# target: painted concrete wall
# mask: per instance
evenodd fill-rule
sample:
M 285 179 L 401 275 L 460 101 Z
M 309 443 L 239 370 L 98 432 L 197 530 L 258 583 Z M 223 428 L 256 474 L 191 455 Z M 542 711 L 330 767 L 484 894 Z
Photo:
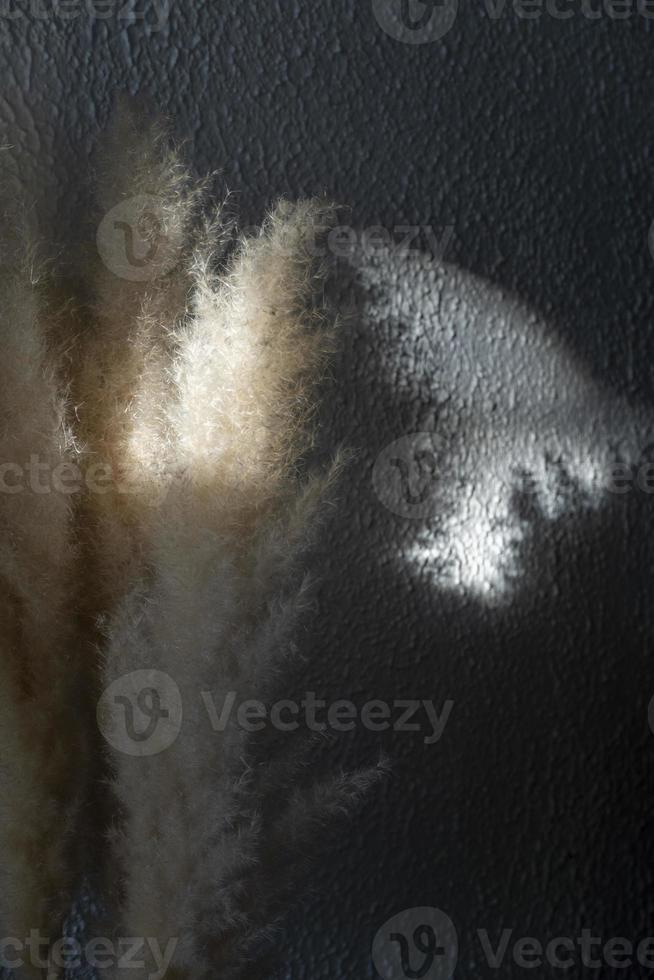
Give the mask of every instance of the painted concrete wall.
M 654 34 L 646 8 L 568 4 L 537 8 L 477 0 L 447 0 L 433 12 L 412 0 L 413 29 L 399 22 L 400 0 L 255 0 L 245 3 L 137 0 L 65 17 L 52 0 L 13 0 L 0 16 L 0 115 L 7 181 L 34 184 L 58 235 L 74 239 L 87 200 L 87 158 L 118 88 L 140 94 L 171 117 L 198 170 L 220 168 L 246 223 L 256 220 L 273 197 L 325 193 L 351 209 L 342 220 L 357 230 L 356 285 L 336 283 L 353 303 L 329 395 L 325 449 L 342 441 L 358 449 L 319 554 L 322 583 L 303 684 L 327 698 L 420 698 L 455 703 L 439 742 L 425 745 L 423 733 L 351 733 L 324 751 L 345 763 L 376 759 L 380 746 L 394 759 L 394 775 L 347 832 L 315 878 L 315 895 L 295 914 L 284 940 L 282 977 L 331 980 L 374 977 L 370 944 L 383 923 L 401 910 L 432 905 L 446 912 L 459 931 L 459 976 L 497 976 L 484 957 L 478 931 L 486 929 L 494 946 L 505 928 L 543 940 L 593 934 L 637 941 L 653 932 L 652 735 L 647 708 L 654 691 L 650 602 L 654 498 L 635 479 L 647 469 L 651 436 L 654 267 L 647 240 L 654 211 L 651 150 Z M 381 225 L 398 245 L 407 224 L 422 229 L 413 250 L 372 247 L 360 232 Z M 605 475 L 616 456 L 632 468 L 627 492 L 617 492 Z M 525 974 L 508 951 L 500 976 L 513 979 Z M 605 964 L 605 977 L 626 973 Z

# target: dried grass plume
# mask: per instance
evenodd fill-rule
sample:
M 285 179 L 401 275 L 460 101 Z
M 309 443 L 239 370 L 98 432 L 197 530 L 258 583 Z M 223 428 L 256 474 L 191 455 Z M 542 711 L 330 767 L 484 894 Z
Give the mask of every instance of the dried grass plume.
M 231 721 L 223 732 L 212 731 L 201 693 L 267 701 L 283 682 L 309 592 L 307 556 L 314 528 L 339 465 L 318 473 L 308 465 L 317 399 L 333 343 L 333 329 L 320 304 L 322 285 L 314 248 L 332 217 L 324 202 L 277 203 L 256 235 L 235 236 L 233 222 L 209 197 L 208 182 L 195 180 L 164 130 L 123 109 L 98 156 L 98 255 L 82 264 L 73 314 L 48 337 L 48 320 L 30 262 L 22 256 L 3 270 L 3 358 L 0 364 L 0 454 L 11 465 L 37 451 L 52 464 L 73 458 L 84 473 L 101 464 L 111 478 L 99 493 L 85 485 L 82 497 L 2 493 L 0 716 L 3 788 L 0 815 L 0 913 L 3 935 L 27 935 L 50 915 L 59 916 L 77 871 L 66 850 L 69 829 L 79 821 L 78 798 L 89 791 L 71 784 L 71 758 L 92 752 L 96 782 L 108 777 L 111 793 L 100 822 L 110 830 L 105 878 L 115 934 L 156 938 L 170 978 L 249 978 L 297 889 L 298 877 L 324 826 L 356 807 L 377 771 L 315 778 L 296 739 L 249 735 Z M 100 690 L 127 690 L 133 677 L 166 678 L 184 711 L 172 743 L 153 755 L 99 744 L 73 701 L 89 692 L 70 683 L 90 669 Z M 104 698 L 101 724 L 113 732 L 126 724 L 127 700 Z M 152 976 L 162 965 L 151 958 L 142 971 L 116 971 L 115 977 Z M 171 693 L 149 689 L 150 705 Z

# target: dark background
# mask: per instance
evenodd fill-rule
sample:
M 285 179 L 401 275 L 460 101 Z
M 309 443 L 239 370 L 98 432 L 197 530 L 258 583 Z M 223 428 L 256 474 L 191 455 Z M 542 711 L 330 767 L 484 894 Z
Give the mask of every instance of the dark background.
M 624 20 L 584 18 L 522 20 L 508 8 L 496 22 L 481 2 L 463 2 L 452 30 L 434 43 L 407 45 L 382 31 L 368 0 L 174 1 L 162 30 L 122 19 L 0 18 L 2 141 L 10 180 L 33 181 L 61 240 L 75 236 L 76 215 L 85 207 L 87 161 L 118 89 L 128 89 L 170 116 L 197 170 L 220 169 L 246 224 L 258 219 L 272 199 L 325 193 L 349 208 L 353 226 L 454 225 L 446 260 L 530 304 L 565 351 L 599 383 L 646 414 L 652 403 L 652 308 L 654 265 L 647 241 L 653 210 L 654 27 L 638 13 Z M 654 690 L 650 604 L 654 498 L 635 494 L 550 519 L 536 515 L 513 599 L 497 607 L 439 585 L 396 557 L 408 523 L 384 509 L 372 490 L 371 467 L 382 446 L 420 426 L 431 397 L 402 380 L 412 366 L 398 362 L 396 377 L 382 368 L 380 344 L 393 364 L 393 337 L 353 322 L 346 330 L 328 401 L 329 443 L 347 442 L 360 450 L 346 477 L 341 508 L 332 517 L 317 559 L 322 582 L 307 674 L 315 690 L 336 698 L 452 698 L 456 705 L 441 743 L 429 748 L 419 735 L 378 736 L 361 731 L 324 750 L 345 764 L 376 758 L 380 744 L 394 759 L 394 775 L 336 840 L 336 848 L 313 876 L 314 893 L 293 917 L 283 940 L 284 979 L 362 980 L 376 976 L 370 957 L 371 940 L 384 921 L 405 908 L 436 905 L 456 922 L 461 949 L 457 977 L 493 976 L 481 958 L 475 930 L 512 928 L 519 935 L 577 937 L 584 926 L 605 937 L 624 936 L 635 942 L 654 932 L 653 740 L 646 713 Z M 606 969 L 601 976 L 647 976 L 649 971 Z M 508 961 L 500 975 L 515 978 L 526 972 Z M 434 405 L 449 393 L 433 390 Z

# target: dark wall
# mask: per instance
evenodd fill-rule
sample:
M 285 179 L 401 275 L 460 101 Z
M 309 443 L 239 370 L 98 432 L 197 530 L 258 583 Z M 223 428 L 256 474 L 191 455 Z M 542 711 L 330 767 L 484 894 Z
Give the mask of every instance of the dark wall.
M 256 220 L 273 197 L 325 193 L 351 209 L 346 221 L 355 227 L 453 226 L 442 276 L 426 256 L 393 256 L 374 286 L 355 287 L 358 315 L 347 322 L 328 402 L 329 439 L 359 448 L 318 556 L 322 582 L 306 680 L 330 697 L 452 699 L 455 706 L 441 741 L 426 747 L 421 734 L 378 735 L 361 730 L 324 749 L 346 763 L 377 758 L 380 744 L 394 760 L 393 776 L 337 841 L 312 883 L 316 888 L 287 929 L 280 977 L 325 980 L 374 977 L 370 943 L 383 922 L 404 909 L 431 905 L 446 911 L 459 930 L 459 976 L 495 976 L 483 959 L 476 931 L 487 928 L 494 943 L 504 927 L 518 935 L 578 937 L 583 929 L 636 942 L 653 931 L 652 736 L 647 707 L 654 690 L 649 596 L 654 498 L 642 492 L 602 495 L 578 476 L 586 458 L 599 464 L 623 437 L 631 439 L 630 462 L 644 450 L 654 390 L 651 371 L 654 262 L 647 241 L 654 210 L 652 147 L 654 28 L 643 14 L 591 20 L 576 6 L 569 20 L 520 18 L 510 5 L 494 20 L 480 0 L 463 0 L 452 28 L 438 40 L 408 44 L 382 29 L 369 0 L 252 0 L 248 3 L 173 1 L 161 28 L 115 16 L 104 22 L 84 14 L 67 23 L 51 11 L 43 20 L 17 2 L 25 17 L 0 18 L 2 140 L 9 169 L 45 189 L 45 207 L 63 238 L 73 234 L 87 192 L 80 176 L 118 88 L 141 94 L 171 117 L 199 170 L 220 168 L 247 222 Z M 499 547 L 493 587 L 476 588 L 457 547 L 456 519 L 443 539 L 435 517 L 417 521 L 386 509 L 372 486 L 376 455 L 391 441 L 438 425 L 457 448 L 445 473 L 444 507 L 458 511 L 477 548 Z M 510 479 L 497 490 L 514 495 L 507 505 L 484 493 L 498 457 L 513 458 L 555 475 L 552 493 L 526 503 Z M 406 557 L 423 531 L 436 557 Z M 502 978 L 525 974 L 507 955 Z M 538 441 L 547 429 L 561 458 Z M 465 502 L 488 512 L 475 525 Z M 626 975 L 606 965 L 601 976 Z M 652 972 L 635 966 L 630 979 Z

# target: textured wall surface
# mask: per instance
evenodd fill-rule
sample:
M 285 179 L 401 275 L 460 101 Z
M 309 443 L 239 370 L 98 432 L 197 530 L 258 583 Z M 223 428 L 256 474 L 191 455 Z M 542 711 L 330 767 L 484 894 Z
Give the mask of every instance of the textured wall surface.
M 459 930 L 459 977 L 492 977 L 476 932 L 486 928 L 495 946 L 503 929 L 547 939 L 593 934 L 637 941 L 653 932 L 652 735 L 647 708 L 654 691 L 650 602 L 654 497 L 634 485 L 627 493 L 607 493 L 601 477 L 612 454 L 638 467 L 648 457 L 652 400 L 654 261 L 647 245 L 654 207 L 651 146 L 654 28 L 642 13 L 591 18 L 570 4 L 571 18 L 519 17 L 512 6 L 464 0 L 450 29 L 435 39 L 392 36 L 394 0 L 373 6 L 370 0 L 171 1 L 170 8 L 143 0 L 98 19 L 83 6 L 68 20 L 47 1 L 13 0 L 0 16 L 0 116 L 8 180 L 34 183 L 62 240 L 73 235 L 88 192 L 81 176 L 117 89 L 129 89 L 170 115 L 198 170 L 219 168 L 246 222 L 256 220 L 273 197 L 325 193 L 351 209 L 344 219 L 355 228 L 423 226 L 419 252 L 362 248 L 354 261 L 360 272 L 327 407 L 329 439 L 359 448 L 320 554 L 320 605 L 304 681 L 323 697 L 430 699 L 455 703 L 440 741 L 425 746 L 423 733 L 352 732 L 324 749 L 345 762 L 376 758 L 381 745 L 394 761 L 393 777 L 337 842 L 283 938 L 281 977 L 318 980 L 372 979 L 371 943 L 382 923 L 404 909 L 432 905 L 446 911 Z M 403 472 L 395 459 L 405 459 L 412 496 L 384 499 L 384 487 Z M 417 466 L 415 432 L 430 432 L 425 460 L 438 463 L 436 480 Z M 386 445 L 404 439 L 395 453 L 375 484 L 375 461 Z M 508 954 L 499 975 L 514 978 L 526 973 Z M 601 976 L 625 976 L 625 970 L 605 965 Z M 635 966 L 629 980 L 652 972 Z

